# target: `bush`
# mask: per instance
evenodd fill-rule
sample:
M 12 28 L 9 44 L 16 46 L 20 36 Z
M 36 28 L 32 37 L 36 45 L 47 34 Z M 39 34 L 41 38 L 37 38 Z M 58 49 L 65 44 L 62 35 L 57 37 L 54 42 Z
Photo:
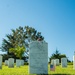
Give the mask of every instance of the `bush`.
M 24 65 L 29 65 L 29 63 L 27 62 L 25 62 Z
M 68 63 L 68 65 L 73 65 L 73 62 L 69 62 L 71 63 Z

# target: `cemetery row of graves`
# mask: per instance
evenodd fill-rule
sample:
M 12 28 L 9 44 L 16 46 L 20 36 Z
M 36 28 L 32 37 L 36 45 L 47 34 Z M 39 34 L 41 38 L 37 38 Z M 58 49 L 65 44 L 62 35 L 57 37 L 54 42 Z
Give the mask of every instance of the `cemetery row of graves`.
M 15 63 L 14 62 L 14 58 L 10 58 L 7 60 L 5 60 L 4 65 L 10 67 L 8 68 L 13 68 Z M 16 60 L 16 67 L 18 67 L 23 66 L 25 62 L 23 61 L 25 60 L 17 59 Z M 59 66 L 60 65 L 59 60 L 60 59 L 52 59 L 50 65 L 57 66 Z M 61 58 L 61 67 L 67 67 L 67 58 Z M 2 56 L 0 56 L 0 69 L 2 69 Z M 73 66 L 75 70 L 75 63 L 73 63 L 74 65 Z
M 29 75 L 29 65 L 24 65 L 24 61 L 19 59 L 16 59 L 16 63 L 14 63 L 10 61 L 12 61 L 15 60 L 13 58 L 9 58 L 7 61 L 6 59 L 2 66 L 2 68 L 0 68 L 1 69 L 0 72 L 1 75 L 11 75 L 9 74 L 14 75 Z M 75 74 L 75 72 L 74 68 L 72 64 L 70 65 L 68 65 L 67 60 L 66 58 L 62 58 L 61 61 L 61 63 L 59 63 L 59 59 L 53 59 L 51 60 L 51 64 L 48 64 L 48 74 L 71 74 Z M 56 67 L 54 69 L 50 70 L 50 65 L 54 65 Z M 0 60 L 2 57 L 3 56 L 0 56 Z M 11 62 L 11 64 L 12 65 L 8 64 Z M 63 62 L 64 62 L 64 63 L 63 64 Z M 65 63 L 66 63 L 66 64 L 65 65 Z M 42 69 L 43 69 L 43 68 L 42 67 Z M 19 71 L 19 72 L 18 73 L 18 71 Z M 67 71 L 68 71 L 68 72 L 67 73 Z M 2 74 L 2 72 L 3 72 L 3 73 Z M 71 73 L 71 72 L 72 72 L 73 73 Z M 34 75 L 35 75 L 35 74 L 34 73 Z
M 69 64 L 67 62 L 67 58 L 61 58 L 61 67 L 60 66 L 59 59 L 53 59 L 51 60 L 51 64 L 48 65 L 48 43 L 47 43 L 44 41 L 33 41 L 35 42 L 31 42 L 29 46 L 30 49 L 29 54 L 29 66 L 28 64 L 27 69 L 25 69 L 26 67 L 24 64 L 24 60 L 16 59 L 16 67 L 19 67 L 19 70 L 21 70 L 21 71 L 22 75 L 26 75 L 25 74 L 25 73 L 30 74 L 53 74 L 58 73 L 56 74 L 62 73 L 66 74 L 68 73 L 64 71 L 64 70 L 68 71 L 66 69 L 70 66 L 66 65 Z M 10 58 L 7 60 L 5 60 L 4 64 L 8 66 L 8 68 L 11 68 L 9 69 L 10 71 L 12 67 L 14 69 L 15 69 L 14 60 L 14 58 Z M 75 54 L 73 57 L 73 65 L 71 65 L 70 71 L 74 71 L 72 73 L 75 73 L 74 70 L 75 68 Z M 2 71 L 0 71 L 1 72 L 4 70 L 4 65 L 2 65 L 2 56 L 0 56 L 0 69 L 2 69 Z M 16 72 L 18 72 L 14 74 L 12 75 L 21 75 L 21 74 L 17 74 L 19 72 L 17 70 Z M 22 72 L 22 65 L 24 69 L 23 70 Z M 13 69 L 13 73 L 14 73 L 14 71 Z M 61 72 L 62 70 L 64 72 Z M 68 74 L 70 74 L 69 71 Z M 4 75 L 6 74 L 4 74 L 2 73 Z M 61 68 L 61 71 L 60 70 Z
M 10 68 L 14 68 L 14 58 L 10 58 L 7 60 L 5 60 L 4 65 L 9 67 Z M 24 65 L 24 60 L 18 59 L 16 59 L 16 67 L 19 67 Z M 2 69 L 2 56 L 0 56 L 0 69 Z
M 5 60 L 4 65 L 10 67 L 8 68 L 13 68 L 15 63 L 14 62 L 14 58 L 10 58 L 7 60 Z M 16 59 L 16 67 L 24 66 L 24 62 L 25 64 L 24 60 L 18 59 Z M 59 66 L 60 65 L 59 60 L 60 59 L 52 59 L 50 65 L 57 66 Z M 67 64 L 67 58 L 61 58 L 61 67 L 67 67 L 68 62 Z M 2 69 L 2 56 L 0 56 L 0 69 Z M 73 67 L 75 70 L 75 63 L 73 63 Z M 75 57 L 74 56 L 74 58 L 75 58 Z

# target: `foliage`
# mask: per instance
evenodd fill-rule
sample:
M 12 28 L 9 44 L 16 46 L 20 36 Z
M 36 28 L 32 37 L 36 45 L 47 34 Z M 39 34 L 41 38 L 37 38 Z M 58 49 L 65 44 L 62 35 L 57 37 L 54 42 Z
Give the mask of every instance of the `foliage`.
M 53 53 L 51 57 L 52 59 L 59 58 L 60 54 L 58 50 L 56 49 L 55 53 Z
M 18 46 L 14 48 L 10 48 L 9 51 L 9 52 L 13 52 L 16 56 L 17 57 L 19 57 L 21 59 L 25 51 L 25 47 L 24 46 L 22 47 Z
M 40 40 L 44 40 L 44 38 L 41 34 L 41 32 L 36 32 L 38 31 L 33 28 L 28 26 L 23 27 L 19 26 L 19 28 L 14 29 L 16 30 L 12 29 L 11 31 L 13 32 L 11 34 L 7 34 L 6 37 L 6 39 L 3 39 L 1 48 L 3 52 L 4 51 L 7 51 L 7 53 L 9 56 L 10 54 L 12 58 L 13 54 L 15 57 L 15 53 L 14 52 L 16 51 L 10 52 L 9 51 L 10 49 L 15 50 L 15 48 L 19 46 L 20 47 L 25 47 L 26 49 L 25 53 L 26 52 L 28 54 L 27 52 L 29 51 L 29 42 L 37 40 L 40 38 Z
M 64 54 L 60 54 L 58 50 L 56 48 L 55 54 L 54 52 L 50 58 L 50 62 L 52 58 L 53 59 L 59 59 L 59 62 L 61 62 L 61 58 L 66 57 L 66 55 Z M 67 58 L 67 60 L 68 60 L 68 59 Z

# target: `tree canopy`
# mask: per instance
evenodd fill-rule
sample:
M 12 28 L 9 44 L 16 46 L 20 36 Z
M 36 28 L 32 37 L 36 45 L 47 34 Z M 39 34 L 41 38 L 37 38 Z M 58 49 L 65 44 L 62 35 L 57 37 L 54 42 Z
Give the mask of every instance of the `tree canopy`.
M 23 50 L 25 49 L 26 54 L 29 50 L 29 42 L 34 41 L 40 38 L 40 40 L 44 40 L 44 38 L 41 34 L 41 32 L 37 32 L 37 30 L 34 30 L 36 29 L 28 26 L 23 27 L 19 26 L 19 28 L 13 29 L 11 29 L 12 33 L 10 34 L 8 34 L 6 35 L 6 39 L 3 38 L 2 45 L 1 47 L 2 51 L 7 51 L 8 56 L 10 53 L 11 55 L 14 54 L 14 56 L 16 51 L 18 54 L 17 50 L 18 52 L 18 47 L 21 52 L 22 50 L 21 48 L 23 47 Z M 25 51 L 23 51 L 23 52 L 24 52 Z
M 22 47 L 18 46 L 14 48 L 10 48 L 9 51 L 9 52 L 13 52 L 15 55 L 17 57 L 21 59 L 25 51 L 25 47 Z
M 50 58 L 50 62 L 52 58 L 53 59 L 59 59 L 59 62 L 61 62 L 61 58 L 66 57 L 67 58 L 65 54 L 58 53 L 60 52 L 56 49 L 55 54 L 54 52 Z M 69 61 L 71 60 L 66 59 Z

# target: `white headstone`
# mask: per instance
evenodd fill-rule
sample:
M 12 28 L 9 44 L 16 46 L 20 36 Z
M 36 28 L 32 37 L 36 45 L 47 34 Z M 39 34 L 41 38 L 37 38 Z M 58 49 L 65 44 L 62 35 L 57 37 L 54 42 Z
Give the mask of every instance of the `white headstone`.
M 73 60 L 73 69 L 75 69 L 75 53 L 74 51 Z
M 55 59 L 56 61 L 56 66 L 60 65 L 59 64 L 59 59 Z
M 56 60 L 54 59 L 51 60 L 51 65 L 55 65 L 56 67 Z
M 8 61 L 8 66 L 9 68 L 13 68 L 14 66 L 14 59 L 13 58 L 9 58 Z
M 21 65 L 21 60 L 20 59 L 16 59 L 16 67 L 20 67 Z
M 30 48 L 29 53 L 29 74 L 48 74 L 48 44 L 46 42 L 40 41 L 33 41 L 35 42 L 31 42 L 29 46 L 29 50 Z
M 0 54 L 0 69 L 2 69 L 2 56 Z
M 23 67 L 24 63 L 24 60 L 21 60 L 21 64 Z
M 67 67 L 67 58 L 61 58 L 61 66 L 63 67 Z
M 9 65 L 8 64 L 8 60 L 5 60 L 5 66 Z

